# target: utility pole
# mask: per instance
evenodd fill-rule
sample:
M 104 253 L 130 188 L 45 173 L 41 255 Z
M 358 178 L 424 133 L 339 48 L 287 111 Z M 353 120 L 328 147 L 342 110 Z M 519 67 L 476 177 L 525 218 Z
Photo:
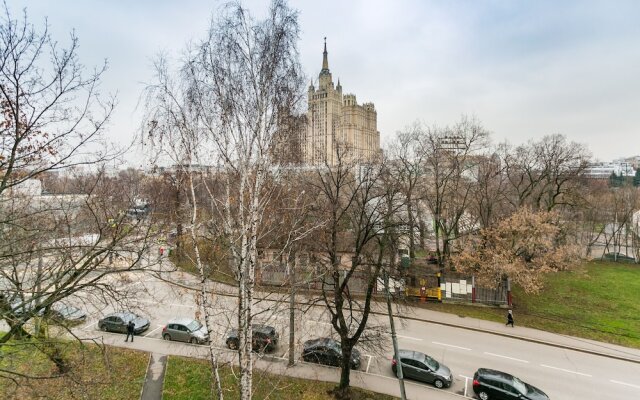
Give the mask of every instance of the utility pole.
M 289 271 L 290 282 L 289 323 L 290 332 L 289 333 L 289 349 L 288 366 L 293 366 L 295 363 L 295 309 L 296 283 L 296 261 L 295 254 L 291 258 L 291 251 L 287 256 L 287 262 L 289 265 L 293 264 Z
M 384 283 L 386 294 L 387 305 L 393 344 L 395 359 L 396 360 L 397 376 L 399 381 L 401 396 L 401 400 L 406 400 L 405 388 L 403 375 L 402 364 L 398 352 L 398 348 L 397 339 L 394 322 L 391 303 L 391 296 L 389 288 L 389 275 L 387 271 L 383 271 L 384 279 Z

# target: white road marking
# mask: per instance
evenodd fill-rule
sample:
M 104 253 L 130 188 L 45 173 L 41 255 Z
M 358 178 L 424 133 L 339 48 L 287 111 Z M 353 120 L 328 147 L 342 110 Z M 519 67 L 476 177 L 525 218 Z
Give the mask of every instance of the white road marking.
M 91 323 L 90 324 L 85 326 L 86 327 L 80 328 L 84 331 L 92 330 L 90 328 L 98 323 L 98 321 L 95 321 Z
M 157 325 L 157 328 L 156 328 L 144 335 L 142 336 L 146 337 L 148 336 L 159 329 L 163 327 L 163 325 Z
M 557 367 L 555 367 L 543 364 L 540 364 L 540 366 L 552 369 L 559 370 L 565 372 L 574 374 L 588 377 L 592 377 L 592 375 L 584 373 L 577 372 L 561 368 Z
M 525 363 L 529 363 L 529 361 L 515 358 L 507 356 L 497 354 L 488 352 L 484 352 L 484 354 L 501 358 L 503 358 L 511 360 Z
M 469 351 L 472 349 L 464 347 L 448 344 L 434 341 L 431 343 L 438 345 L 455 348 Z
M 372 357 L 371 355 L 364 355 L 369 358 L 367 364 L 366 373 L 370 372 L 369 371 L 369 369 Z
M 636 385 L 619 381 L 614 380 L 610 380 L 610 382 L 621 385 L 623 385 L 631 387 L 638 389 L 640 389 L 640 385 Z
M 473 378 L 463 375 L 459 374 L 459 376 L 465 378 L 464 395 L 464 397 L 467 397 L 468 391 L 468 381 Z
M 395 335 L 398 337 L 406 339 L 418 341 L 422 341 L 423 339 L 400 335 Z

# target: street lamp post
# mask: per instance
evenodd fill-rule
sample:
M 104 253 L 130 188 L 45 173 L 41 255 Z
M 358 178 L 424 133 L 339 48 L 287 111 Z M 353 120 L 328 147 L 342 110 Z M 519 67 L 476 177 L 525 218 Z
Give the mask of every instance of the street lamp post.
M 396 360 L 397 376 L 399 381 L 401 396 L 401 400 L 406 400 L 405 388 L 403 375 L 402 364 L 398 352 L 398 348 L 397 339 L 394 322 L 391 303 L 391 296 L 389 288 L 389 276 L 387 271 L 383 272 L 384 279 L 384 283 L 386 294 L 387 305 L 393 344 L 395 360 Z

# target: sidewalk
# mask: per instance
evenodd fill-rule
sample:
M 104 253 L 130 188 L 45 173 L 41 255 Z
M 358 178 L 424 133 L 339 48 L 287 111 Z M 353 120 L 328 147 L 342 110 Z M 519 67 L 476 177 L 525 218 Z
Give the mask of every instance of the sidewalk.
M 143 400 L 162 400 L 164 378 L 166 369 L 167 360 L 167 356 L 155 352 L 150 354 L 150 358 L 140 399 Z
M 136 337 L 135 342 L 126 343 L 122 341 L 121 336 L 116 334 L 104 335 L 104 344 L 138 350 L 151 353 L 152 360 L 149 365 L 141 400 L 156 400 L 162 398 L 162 384 L 168 356 L 179 356 L 204 359 L 208 359 L 208 347 L 177 342 L 161 341 L 163 348 L 159 348 L 157 339 L 142 337 Z M 340 376 L 339 368 L 299 362 L 289 368 L 286 358 L 267 356 L 255 360 L 255 367 L 271 374 L 328 382 L 339 382 Z M 397 379 L 390 377 L 370 374 L 360 371 L 351 371 L 351 385 L 374 392 L 400 397 L 400 393 Z M 407 399 L 415 399 L 428 398 L 434 400 L 455 400 L 466 399 L 462 395 L 432 387 L 428 385 L 410 381 L 405 381 Z M 227 363 L 237 365 L 237 352 L 224 348 L 217 348 L 221 365 Z M 159 370 L 154 367 L 153 357 L 164 359 L 161 376 L 157 375 Z M 152 369 L 156 369 L 155 373 L 151 373 Z

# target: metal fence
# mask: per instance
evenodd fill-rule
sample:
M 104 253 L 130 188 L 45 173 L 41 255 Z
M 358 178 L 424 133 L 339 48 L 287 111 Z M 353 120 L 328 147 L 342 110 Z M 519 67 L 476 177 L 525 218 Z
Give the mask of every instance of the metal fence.
M 476 285 L 473 278 L 456 275 L 445 275 L 441 276 L 441 282 L 440 286 L 442 293 L 442 299 L 445 301 L 453 301 L 488 304 L 495 305 L 505 305 L 509 303 L 508 286 L 506 281 L 499 284 L 497 288 L 487 288 Z
M 288 286 L 290 283 L 290 276 L 286 266 L 277 264 L 265 264 L 258 267 L 257 280 L 258 285 L 267 286 Z M 333 290 L 335 285 L 332 282 L 332 278 L 323 273 L 317 269 L 307 268 L 307 269 L 295 271 L 297 275 L 296 280 L 299 284 L 302 283 L 305 288 L 312 290 L 322 290 L 324 280 L 324 290 Z M 368 274 L 363 271 L 355 271 L 350 278 L 346 289 L 351 293 L 358 294 L 365 293 L 369 279 Z M 339 283 L 345 278 L 347 271 L 342 269 Z

